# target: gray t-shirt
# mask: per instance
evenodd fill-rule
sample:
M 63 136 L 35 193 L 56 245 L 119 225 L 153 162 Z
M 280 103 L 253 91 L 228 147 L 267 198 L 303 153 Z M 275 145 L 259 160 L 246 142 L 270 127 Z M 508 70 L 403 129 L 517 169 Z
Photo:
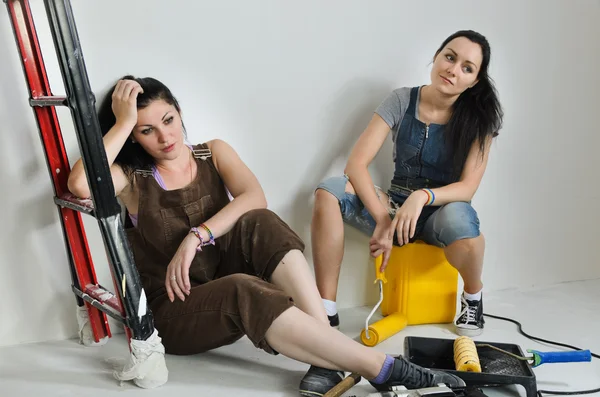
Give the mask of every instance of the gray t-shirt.
M 403 87 L 394 90 L 377 108 L 375 111 L 388 125 L 392 131 L 393 151 L 393 160 L 396 161 L 396 140 L 400 125 L 408 107 L 409 107 L 411 87 Z M 419 94 L 417 97 L 417 105 L 419 98 Z

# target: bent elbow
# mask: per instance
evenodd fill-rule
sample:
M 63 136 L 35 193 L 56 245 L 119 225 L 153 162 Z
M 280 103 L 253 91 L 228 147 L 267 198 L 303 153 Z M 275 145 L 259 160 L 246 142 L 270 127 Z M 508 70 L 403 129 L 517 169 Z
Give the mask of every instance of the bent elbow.
M 69 177 L 67 184 L 67 187 L 70 193 L 79 198 L 87 198 L 90 196 L 90 192 L 89 187 L 85 179 L 79 178 L 75 178 Z
M 358 172 L 368 171 L 369 163 L 361 160 L 360 159 L 356 159 L 350 158 L 347 163 L 344 169 L 344 173 L 349 176 L 351 176 L 354 174 Z
M 354 164 L 350 163 L 348 163 L 344 169 L 344 171 L 343 171 L 345 175 L 350 176 L 353 174 L 356 167 Z
M 257 208 L 261 209 L 265 209 L 269 206 L 268 205 L 266 198 L 264 194 L 261 194 L 257 199 Z
M 476 188 L 469 188 L 468 190 L 467 188 L 464 194 L 465 194 L 465 201 L 467 202 L 471 202 L 473 199 L 477 190 Z

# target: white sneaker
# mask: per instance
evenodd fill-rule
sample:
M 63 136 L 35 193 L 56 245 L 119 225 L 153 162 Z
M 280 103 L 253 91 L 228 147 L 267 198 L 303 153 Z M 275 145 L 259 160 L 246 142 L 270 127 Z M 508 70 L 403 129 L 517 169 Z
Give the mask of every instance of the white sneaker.
M 77 306 L 76 311 L 76 316 L 78 324 L 79 334 L 79 340 L 80 344 L 88 347 L 101 346 L 107 343 L 109 338 L 108 336 L 104 337 L 98 342 L 95 341 L 90 321 L 88 312 L 85 303 L 82 307 Z
M 115 371 L 113 374 L 115 378 L 121 381 L 133 380 L 136 385 L 142 388 L 149 389 L 158 387 L 166 383 L 168 379 L 168 370 L 166 366 L 164 354 L 165 350 L 157 331 L 156 328 L 153 333 L 147 340 L 143 341 L 131 339 L 131 354 L 128 362 L 121 371 Z
M 455 321 L 456 331 L 457 335 L 472 337 L 480 335 L 483 333 L 484 325 L 485 322 L 483 314 L 483 299 L 476 301 L 467 300 L 463 294 L 461 297 L 461 312 Z

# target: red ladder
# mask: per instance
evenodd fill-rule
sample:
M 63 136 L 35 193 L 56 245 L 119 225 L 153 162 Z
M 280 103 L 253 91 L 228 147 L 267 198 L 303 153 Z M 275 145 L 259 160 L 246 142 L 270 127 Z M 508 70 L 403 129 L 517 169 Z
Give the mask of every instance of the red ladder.
M 52 181 L 71 273 L 72 287 L 78 306 L 86 305 L 95 341 L 111 336 L 107 314 L 124 324 L 128 338 L 146 340 L 154 331 L 152 314 L 146 305 L 146 299 L 123 227 L 120 208 L 115 196 L 105 152 L 95 108 L 95 99 L 90 86 L 71 7 L 69 0 L 45 0 L 44 2 L 67 95 L 63 97 L 54 96 L 50 87 L 30 7 L 29 0 L 5 0 L 20 54 L 30 94 L 30 104 L 33 108 L 44 149 L 47 165 Z M 68 106 L 73 119 L 84 166 L 91 191 L 91 200 L 80 200 L 69 193 L 67 186 L 70 169 L 55 106 Z M 115 295 L 98 284 L 80 212 L 94 216 L 98 221 L 106 250 L 115 289 Z

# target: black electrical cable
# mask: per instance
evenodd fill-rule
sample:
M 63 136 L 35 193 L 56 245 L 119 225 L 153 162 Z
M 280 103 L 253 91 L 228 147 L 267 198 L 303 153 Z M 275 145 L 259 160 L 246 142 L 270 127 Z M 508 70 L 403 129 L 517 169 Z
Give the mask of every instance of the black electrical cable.
M 519 332 L 524 336 L 532 340 L 540 342 L 546 343 L 571 349 L 576 350 L 582 350 L 582 349 L 571 345 L 565 344 L 544 339 L 532 336 L 523 331 L 521 323 L 515 320 L 508 318 L 484 313 L 484 316 L 496 319 L 510 322 L 517 325 Z M 580 395 L 589 394 L 600 393 L 600 387 L 595 389 L 586 390 L 578 391 L 564 391 L 542 390 L 538 390 L 538 396 L 543 397 L 543 394 L 558 395 Z M 600 355 L 593 353 L 590 354 L 595 358 L 600 359 Z

